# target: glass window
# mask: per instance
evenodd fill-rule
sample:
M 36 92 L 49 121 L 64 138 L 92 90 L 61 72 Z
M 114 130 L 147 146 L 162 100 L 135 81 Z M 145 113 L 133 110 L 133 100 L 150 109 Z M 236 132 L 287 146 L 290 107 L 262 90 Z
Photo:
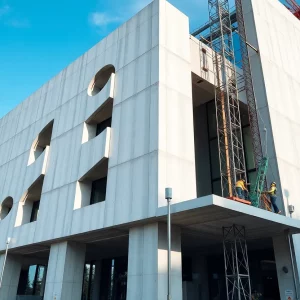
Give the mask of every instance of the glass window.
M 27 282 L 26 286 L 25 295 L 33 295 L 34 287 L 35 276 L 37 268 L 37 265 L 33 265 L 29 267 L 28 274 Z
M 245 155 L 247 170 L 250 170 L 255 168 L 255 165 L 253 151 L 252 136 L 250 126 L 246 126 L 248 127 L 243 128 L 243 133 L 244 147 Z
M 19 282 L 18 291 L 18 295 L 26 295 L 43 296 L 44 292 L 44 288 L 46 272 L 46 267 L 42 265 L 32 265 L 26 270 L 27 269 L 21 271 Z
M 45 266 L 39 265 L 37 271 L 35 283 L 35 291 L 34 295 L 38 295 L 42 296 L 44 292 L 44 286 L 45 280 L 44 282 L 45 274 Z
M 112 259 L 106 259 L 102 260 L 101 269 L 101 277 L 100 290 L 102 291 L 101 296 L 101 300 L 126 300 L 127 282 L 127 271 L 128 259 L 123 257 Z
M 84 269 L 83 287 L 82 290 L 82 300 L 91 300 L 92 298 L 94 285 L 95 273 L 95 264 L 91 262 L 92 263 L 86 263 Z
M 97 180 L 92 182 L 91 198 L 90 203 L 90 204 L 94 204 L 96 203 L 105 201 L 106 195 L 106 189 L 107 181 L 107 177 Z
M 210 151 L 211 169 L 211 176 L 213 180 L 219 178 L 220 178 L 220 168 L 219 159 L 218 140 L 216 139 L 210 141 Z
M 30 222 L 33 222 L 37 220 L 38 212 L 39 210 L 40 200 L 36 201 L 33 204 L 32 211 L 31 215 Z
M 108 127 L 111 127 L 112 118 L 111 117 L 107 119 L 102 122 L 97 124 L 96 132 L 96 136 L 97 136 L 102 132 Z

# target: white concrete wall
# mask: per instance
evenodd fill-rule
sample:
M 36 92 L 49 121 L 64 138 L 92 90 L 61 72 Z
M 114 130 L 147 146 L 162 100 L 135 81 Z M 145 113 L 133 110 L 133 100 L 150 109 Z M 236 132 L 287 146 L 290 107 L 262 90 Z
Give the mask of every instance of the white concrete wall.
M 269 182 L 274 181 L 278 182 L 278 203 L 282 210 L 288 214 L 287 204 L 293 204 L 296 210 L 293 217 L 300 218 L 299 192 L 300 164 L 300 116 L 299 112 L 300 76 L 300 22 L 278 0 L 243 0 L 248 40 L 253 46 L 259 49 L 259 55 L 250 50 L 252 71 L 255 91 L 259 113 L 263 119 L 268 131 L 268 154 L 270 158 L 270 165 L 267 178 Z M 298 268 L 300 271 L 300 257 L 300 236 L 294 236 L 295 244 L 295 253 L 298 263 Z M 289 254 L 280 252 L 278 245 L 275 249 L 276 260 L 280 262 Z M 288 283 L 279 276 L 279 280 L 281 292 L 288 287 Z M 264 124 L 260 122 L 261 130 Z M 285 256 L 281 258 L 280 253 Z
M 294 295 L 293 299 L 297 299 L 296 296 L 296 290 L 293 277 L 293 272 L 291 260 L 289 246 L 286 234 L 273 238 L 274 253 L 275 255 L 277 275 L 279 283 L 280 295 L 281 299 L 286 299 L 285 290 L 292 290 Z M 298 291 L 299 289 L 299 278 L 296 273 L 296 280 Z M 285 266 L 289 273 L 285 273 L 283 269 Z
M 164 206 L 166 202 L 164 198 L 164 190 L 167 185 L 173 187 L 173 203 L 195 198 L 196 192 L 193 120 L 193 110 L 190 55 L 189 24 L 188 18 L 175 8 L 165 1 L 160 1 L 159 42 L 159 92 L 158 115 L 158 147 L 159 151 L 158 156 L 159 171 L 158 176 L 158 206 Z
M 160 300 L 167 299 L 167 282 L 168 278 L 167 273 L 167 257 L 168 253 L 167 249 L 167 228 L 166 224 L 160 224 L 157 223 L 144 226 L 132 228 L 129 235 L 128 271 L 127 296 L 127 300 L 134 300 L 138 299 L 149 300 Z M 171 264 L 171 295 L 173 300 L 182 300 L 182 283 L 181 260 L 181 229 L 174 226 L 172 227 Z
M 212 86 L 216 85 L 215 69 L 213 61 L 214 57 L 214 53 L 212 49 L 194 37 L 190 35 L 190 41 L 191 63 L 191 71 L 202 79 L 203 79 Z M 244 88 L 240 80 L 243 73 L 242 69 L 236 68 L 237 73 L 236 74 L 238 84 L 238 88 Z M 243 102 L 243 103 L 247 103 L 245 91 L 241 91 L 238 95 L 239 100 Z M 203 48 L 206 51 L 203 54 Z
M 51 247 L 47 272 L 44 299 L 49 300 L 55 299 L 58 300 L 81 300 L 83 277 L 86 248 L 84 244 L 78 244 L 70 242 L 63 242 L 61 243 L 53 244 Z
M 280 200 L 284 200 L 284 207 L 287 212 L 287 204 L 294 204 L 296 208 L 295 217 L 300 218 L 300 207 L 297 203 L 300 172 L 300 146 L 298 137 L 300 134 L 300 116 L 298 112 L 300 104 L 298 100 L 300 89 L 300 58 L 299 54 L 300 48 L 300 23 L 279 1 L 273 0 L 260 1 L 258 0 L 244 0 L 244 9 L 246 22 L 248 31 L 247 33 L 249 42 L 259 49 L 259 56 L 251 51 L 251 59 L 255 90 L 260 115 L 262 116 L 268 130 L 268 152 L 270 159 L 270 166 L 267 180 L 281 182 L 278 186 Z
M 17 107 L 0 120 L 0 203 L 8 196 L 13 197 L 14 203 L 12 210 L 6 218 L 0 221 L 0 250 L 4 249 L 7 236 L 15 238 L 12 248 L 85 232 L 153 216 L 158 206 L 166 205 L 164 197 L 165 186 L 173 186 L 174 202 L 188 200 L 196 197 L 192 100 L 190 58 L 190 46 L 188 18 L 164 0 L 156 0 L 100 42 L 53 78 Z M 79 198 L 78 180 L 98 163 L 109 158 L 108 170 L 107 193 L 105 202 L 85 206 L 77 203 Z M 21 225 L 16 219 L 23 207 L 19 204 L 22 196 L 37 175 L 45 174 L 38 218 L 36 222 Z M 97 110 L 113 99 L 112 124 L 109 137 L 103 132 L 93 140 L 89 140 L 85 121 Z M 31 145 L 42 129 L 54 119 L 52 136 L 47 163 L 41 171 L 42 155 L 28 167 Z M 93 97 L 87 95 L 88 85 L 96 73 L 107 64 L 112 64 L 116 71 L 101 92 Z M 92 151 L 94 146 L 101 147 L 102 151 Z
M 195 74 L 204 79 L 208 82 L 213 85 L 215 85 L 215 77 L 214 70 L 213 57 L 214 53 L 212 49 L 204 44 L 193 36 L 190 36 L 190 40 L 191 62 L 191 71 Z M 203 53 L 203 48 L 207 52 Z
M 22 258 L 17 256 L 13 256 L 9 254 L 8 254 L 5 265 L 4 270 L 1 288 L 0 289 L 0 300 L 15 300 L 17 292 L 19 280 L 22 264 Z M 1 254 L 0 257 L 0 264 L 1 272 L 4 264 L 5 254 Z

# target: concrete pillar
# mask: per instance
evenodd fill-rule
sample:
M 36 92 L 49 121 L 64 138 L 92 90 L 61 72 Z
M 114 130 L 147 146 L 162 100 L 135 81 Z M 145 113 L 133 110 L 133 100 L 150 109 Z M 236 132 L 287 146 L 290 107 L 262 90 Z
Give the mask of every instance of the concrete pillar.
M 102 261 L 96 261 L 95 264 L 95 270 L 94 285 L 92 294 L 92 298 L 93 300 L 97 300 L 100 299 L 100 289 L 101 275 Z
M 5 266 L 2 284 L 2 286 L 0 289 L 0 300 L 14 300 L 16 299 L 17 291 L 19 280 L 22 264 L 22 260 L 21 257 L 8 254 Z M 0 255 L 0 265 L 1 271 L 4 261 L 4 254 Z
M 51 245 L 47 274 L 45 290 L 44 300 L 81 300 L 83 277 L 85 258 L 85 254 L 86 246 L 83 244 L 68 242 L 63 242 Z
M 156 223 L 130 229 L 129 242 L 128 269 L 127 300 L 134 300 L 138 299 L 149 300 L 163 300 L 167 299 L 167 228 L 165 224 L 160 224 Z M 181 249 L 181 233 L 179 227 L 173 227 L 172 232 L 172 252 L 171 257 L 172 261 L 171 284 L 171 290 L 172 300 L 182 300 L 182 290 Z
M 282 234 L 283 235 L 273 238 L 273 242 L 276 265 L 280 295 L 280 299 L 287 299 L 286 292 L 291 290 L 293 294 L 292 300 L 296 299 L 296 295 L 295 286 L 293 278 L 293 273 L 290 255 L 288 240 L 286 235 Z M 297 273 L 296 269 L 296 281 L 298 285 L 299 290 L 299 282 Z M 288 273 L 284 273 L 283 267 L 287 267 Z

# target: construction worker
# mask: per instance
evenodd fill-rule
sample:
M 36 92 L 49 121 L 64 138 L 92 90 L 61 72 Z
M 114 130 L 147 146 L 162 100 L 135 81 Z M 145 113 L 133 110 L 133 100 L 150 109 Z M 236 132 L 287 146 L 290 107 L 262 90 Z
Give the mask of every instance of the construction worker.
M 246 186 L 246 185 L 250 185 L 245 183 L 247 182 L 243 179 L 241 179 L 236 182 L 235 188 L 238 198 L 243 199 L 247 199 L 248 197 L 248 190 Z
M 268 191 L 264 191 L 264 193 L 268 194 L 270 196 L 270 200 L 273 207 L 275 213 L 280 214 L 281 212 L 277 206 L 276 202 L 277 198 L 276 193 L 277 191 L 276 182 L 272 182 L 270 186 L 270 189 Z

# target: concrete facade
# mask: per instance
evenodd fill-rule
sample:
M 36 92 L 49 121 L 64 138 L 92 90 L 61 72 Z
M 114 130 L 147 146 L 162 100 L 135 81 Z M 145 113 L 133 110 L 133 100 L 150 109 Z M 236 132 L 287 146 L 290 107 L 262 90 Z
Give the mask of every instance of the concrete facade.
M 128 257 L 127 287 L 126 300 L 166 299 L 167 256 L 164 189 L 168 186 L 173 187 L 172 212 L 178 215 L 172 234 L 172 300 L 210 299 L 208 268 L 205 254 L 194 252 L 193 279 L 182 284 L 182 248 L 209 247 L 211 239 L 221 240 L 221 227 L 234 222 L 251 228 L 251 239 L 266 238 L 273 239 L 280 293 L 283 300 L 286 290 L 296 290 L 293 280 L 289 250 L 283 231 L 289 229 L 300 233 L 300 211 L 297 205 L 297 180 L 300 176 L 299 142 L 294 138 L 300 131 L 300 120 L 295 99 L 300 91 L 299 68 L 300 23 L 281 5 L 274 0 L 244 0 L 244 8 L 249 40 L 260 51 L 260 55 L 250 52 L 254 84 L 259 110 L 268 129 L 268 147 L 271 163 L 268 180 L 279 182 L 279 203 L 286 213 L 288 204 L 296 205 L 295 220 L 250 207 L 219 197 L 208 198 L 201 196 L 212 195 L 206 109 L 202 104 L 213 99 L 214 91 L 213 54 L 211 49 L 189 35 L 189 19 L 165 0 L 156 0 L 101 41 L 0 120 L 0 204 L 7 199 L 13 199 L 13 207 L 2 207 L 0 214 L 0 267 L 3 261 L 7 238 L 12 238 L 4 271 L 3 284 L 0 288 L 0 300 L 16 300 L 20 274 L 28 255 L 32 259 L 36 256 L 35 265 L 46 259 L 47 271 L 44 300 L 80 300 L 85 279 L 84 265 L 89 263 L 91 268 L 95 260 L 95 281 L 100 282 L 105 263 L 101 261 L 123 251 Z M 90 205 L 92 182 L 107 175 L 106 200 Z M 97 136 L 96 125 L 110 114 L 111 124 Z M 185 243 L 187 226 L 190 234 L 201 233 L 197 238 L 204 244 Z M 294 234 L 295 262 L 300 262 L 300 238 Z M 125 237 L 124 248 L 106 246 L 115 238 Z M 93 288 L 91 299 L 99 299 L 104 292 L 100 284 Z M 37 219 L 32 222 L 32 210 L 40 200 Z M 90 246 L 97 242 L 100 250 L 93 252 Z M 283 265 L 291 271 L 286 277 L 282 272 Z M 203 84 L 195 88 L 199 78 L 203 80 Z M 284 25 L 275 24 L 278 17 Z M 290 49 L 294 55 L 284 55 Z M 243 93 L 239 100 L 246 102 Z M 196 223 L 187 225 L 195 217 Z M 195 126 L 193 119 L 200 119 Z M 283 87 L 288 93 L 280 91 Z
M 297 138 L 300 134 L 300 117 L 298 113 L 299 103 L 296 99 L 300 91 L 299 69 L 300 61 L 299 51 L 300 27 L 299 20 L 293 16 L 279 1 L 270 0 L 266 1 L 253 0 L 244 2 L 244 12 L 247 25 L 247 34 L 250 43 L 259 50 L 259 55 L 251 51 L 251 60 L 254 85 L 259 113 L 265 123 L 261 123 L 261 133 L 264 126 L 268 129 L 267 148 L 271 163 L 268 174 L 268 182 L 275 181 L 279 183 L 279 194 L 281 208 L 289 215 L 288 205 L 294 205 L 295 209 L 293 217 L 299 219 L 300 209 L 298 202 L 298 190 L 300 174 L 299 139 Z M 299 235 L 294 235 L 295 255 L 299 265 L 300 260 Z M 290 289 L 292 285 L 285 282 L 280 286 L 282 299 L 285 290 Z M 288 249 L 282 245 L 281 249 L 287 249 L 283 256 L 288 257 Z M 281 271 L 277 275 L 282 276 Z

